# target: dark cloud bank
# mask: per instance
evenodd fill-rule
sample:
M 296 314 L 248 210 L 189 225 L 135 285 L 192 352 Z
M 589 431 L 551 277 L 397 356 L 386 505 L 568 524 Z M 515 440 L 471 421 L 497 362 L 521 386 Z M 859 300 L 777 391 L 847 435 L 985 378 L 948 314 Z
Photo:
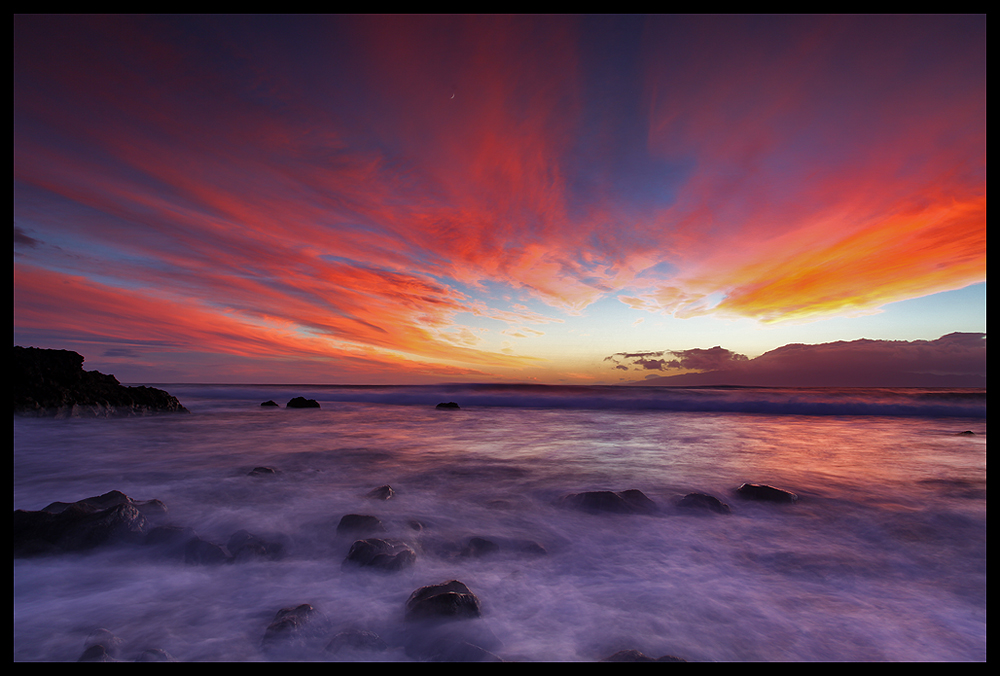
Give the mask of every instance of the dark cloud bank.
M 936 340 L 896 341 L 864 339 L 812 345 L 789 344 L 751 359 L 718 346 L 708 349 L 651 352 L 617 353 L 606 358 L 618 371 L 663 371 L 696 369 L 700 372 L 660 376 L 648 375 L 639 385 L 678 386 L 733 385 L 748 386 L 803 387 L 986 387 L 986 335 L 982 333 L 951 333 Z

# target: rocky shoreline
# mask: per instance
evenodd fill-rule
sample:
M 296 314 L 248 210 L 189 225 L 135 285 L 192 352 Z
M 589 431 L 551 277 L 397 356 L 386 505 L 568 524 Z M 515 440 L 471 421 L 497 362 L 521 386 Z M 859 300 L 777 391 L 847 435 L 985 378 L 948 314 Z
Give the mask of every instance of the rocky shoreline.
M 305 599 L 299 605 L 278 609 L 269 625 L 261 627 L 260 651 L 271 660 L 330 659 L 380 659 L 377 654 L 395 650 L 419 661 L 502 662 L 503 642 L 490 630 L 483 601 L 464 583 L 454 578 L 416 588 L 400 609 L 400 630 L 395 636 L 380 636 L 364 626 L 337 624 Z M 278 562 L 292 554 L 291 540 L 281 534 L 259 534 L 239 529 L 224 544 L 203 539 L 192 528 L 169 522 L 167 506 L 157 499 L 136 500 L 116 490 L 72 503 L 54 502 L 39 511 L 14 511 L 14 558 L 58 556 L 108 547 L 133 547 L 154 557 L 193 566 L 237 565 L 253 561 Z M 536 542 L 515 542 L 476 536 L 462 542 L 443 542 L 422 538 L 424 525 L 412 519 L 405 521 L 405 533 L 390 533 L 379 518 L 359 511 L 330 521 L 329 539 L 347 551 L 341 564 L 345 569 L 365 569 L 388 576 L 413 565 L 419 556 L 487 557 L 503 551 L 516 557 L 547 555 L 544 545 Z M 564 495 L 557 503 L 566 508 L 596 515 L 654 515 L 665 510 L 636 488 L 622 491 L 593 491 Z M 105 630 L 97 630 L 88 640 L 78 661 L 126 661 L 121 654 L 122 639 Z M 682 511 L 696 510 L 708 515 L 731 514 L 731 508 L 716 497 L 700 492 L 678 498 L 673 507 Z M 765 502 L 797 502 L 798 495 L 763 484 L 745 484 L 733 490 L 734 497 Z M 606 657 L 601 661 L 686 661 L 670 654 L 655 658 L 627 649 Z M 175 661 L 155 645 L 127 661 Z M 391 500 L 396 492 L 386 484 L 364 493 L 365 500 Z M 273 468 L 257 467 L 245 473 L 249 481 L 260 481 L 280 473 Z
M 174 397 L 165 391 L 145 386 L 132 387 L 124 386 L 112 375 L 83 370 L 84 357 L 73 351 L 14 346 L 14 415 L 28 417 L 50 417 L 55 418 L 140 416 L 161 413 L 188 413 L 187 409 Z

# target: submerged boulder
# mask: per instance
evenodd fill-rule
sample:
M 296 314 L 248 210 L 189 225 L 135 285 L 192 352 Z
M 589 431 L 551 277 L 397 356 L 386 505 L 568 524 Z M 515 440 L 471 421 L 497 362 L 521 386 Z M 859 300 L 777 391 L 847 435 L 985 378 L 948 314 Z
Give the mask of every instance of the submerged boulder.
M 632 649 L 621 650 L 602 660 L 604 662 L 686 662 L 686 660 L 670 655 L 664 655 L 658 658 L 654 658 L 646 655 L 640 651 Z
M 455 402 L 444 402 L 437 404 L 436 409 L 443 410 L 459 410 L 460 406 Z
M 477 596 L 463 583 L 457 580 L 451 580 L 443 583 L 421 587 L 412 593 L 405 605 L 405 617 L 409 620 L 432 619 L 458 619 L 477 618 L 481 616 L 481 605 Z
M 622 492 L 604 491 L 590 491 L 568 495 L 561 498 L 562 503 L 581 510 L 594 513 L 645 514 L 650 514 L 656 511 L 656 504 L 638 489 L 630 489 Z
M 342 517 L 337 527 L 337 535 L 362 535 L 385 532 L 385 528 L 381 521 L 377 517 L 369 515 L 352 514 L 348 514 Z
M 267 539 L 244 530 L 239 530 L 231 536 L 227 542 L 226 546 L 232 558 L 231 562 L 241 562 L 255 560 L 267 560 L 274 561 L 284 558 L 287 549 L 282 541 Z
M 390 485 L 383 485 L 369 491 L 366 495 L 367 498 L 378 500 L 388 500 L 394 497 L 395 492 Z
M 391 540 L 374 538 L 355 541 L 352 545 L 344 562 L 344 566 L 351 565 L 389 572 L 399 571 L 415 562 L 416 554 L 412 548 L 402 542 Z
M 135 416 L 172 412 L 188 412 L 176 398 L 161 390 L 144 386 L 134 387 L 123 386 L 113 375 L 106 375 L 96 371 L 83 371 L 84 357 L 73 351 L 14 346 L 13 376 L 14 388 L 14 411 L 16 415 L 36 417 L 94 417 Z
M 268 400 L 268 401 L 263 402 L 259 405 L 262 407 L 268 408 L 275 407 L 280 408 L 279 404 L 278 404 L 272 400 Z
M 736 493 L 742 498 L 751 500 L 784 503 L 793 503 L 798 500 L 798 496 L 794 493 L 790 491 L 765 484 L 744 483 L 740 487 L 736 489 Z
M 261 647 L 268 652 L 301 649 L 314 638 L 323 632 L 325 623 L 320 613 L 311 605 L 306 602 L 297 606 L 283 608 L 276 613 L 274 618 L 266 629 L 261 641 Z
M 695 492 L 686 495 L 677 502 L 678 507 L 689 510 L 696 510 L 707 511 L 722 514 L 728 514 L 732 512 L 729 506 L 714 496 L 707 494 Z

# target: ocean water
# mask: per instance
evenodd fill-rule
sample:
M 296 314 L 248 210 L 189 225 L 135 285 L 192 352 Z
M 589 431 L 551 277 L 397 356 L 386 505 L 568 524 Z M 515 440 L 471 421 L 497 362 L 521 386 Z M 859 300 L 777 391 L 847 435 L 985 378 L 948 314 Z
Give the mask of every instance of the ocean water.
M 240 529 L 283 543 L 285 557 L 199 566 L 141 544 L 14 560 L 14 660 L 76 661 L 95 630 L 106 629 L 121 639 L 120 659 L 132 660 L 145 648 L 159 648 L 180 661 L 365 660 L 404 661 L 428 659 L 412 649 L 415 627 L 403 618 L 406 599 L 419 587 L 457 578 L 481 599 L 482 619 L 471 620 L 492 654 L 511 661 L 594 661 L 626 649 L 696 661 L 984 661 L 986 657 L 986 391 L 905 389 L 581 388 L 476 385 L 420 387 L 208 386 L 166 384 L 191 413 L 117 419 L 14 419 L 14 509 L 34 510 L 118 490 L 137 500 L 160 499 L 168 510 L 155 522 L 190 527 L 204 540 L 224 545 Z M 342 565 L 353 540 L 335 532 L 342 515 L 376 515 L 386 527 L 382 536 L 405 541 L 417 554 L 413 565 L 391 573 Z M 650 514 L 594 514 L 570 508 L 559 498 L 583 491 L 640 489 L 658 508 Z M 315 609 L 312 631 L 284 644 L 265 644 L 263 636 L 278 610 L 307 603 Z M 330 638 L 344 628 L 365 629 L 383 637 L 383 650 L 326 651 Z M 794 505 L 745 501 L 733 493 L 742 482 L 768 483 L 799 495 Z M 730 514 L 687 512 L 676 501 L 691 491 L 712 494 L 731 506 Z M 473 536 L 491 540 L 499 549 L 476 557 L 466 549 Z M 286 409 L 293 396 L 317 399 L 320 409 Z M 388 483 L 396 493 L 391 500 L 372 500 L 366 493 Z M 257 465 L 277 469 L 274 476 L 248 476 Z M 436 410 L 435 403 L 459 402 L 461 410 Z M 260 408 L 269 399 L 282 407 Z

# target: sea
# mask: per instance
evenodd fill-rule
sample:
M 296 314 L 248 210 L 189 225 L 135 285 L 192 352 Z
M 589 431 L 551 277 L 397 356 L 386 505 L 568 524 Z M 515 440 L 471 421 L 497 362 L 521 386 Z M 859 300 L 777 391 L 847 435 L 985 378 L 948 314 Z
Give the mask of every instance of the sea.
M 427 661 L 429 653 L 416 649 L 404 605 L 415 589 L 452 580 L 464 582 L 482 605 L 476 631 L 490 639 L 480 655 L 506 661 L 600 661 L 626 650 L 689 661 L 986 661 L 986 394 L 984 389 L 570 387 L 474 384 L 413 386 L 197 385 L 156 384 L 177 397 L 190 413 L 124 418 L 14 419 L 14 509 L 39 510 L 55 501 L 71 502 L 117 490 L 138 501 L 159 499 L 167 509 L 154 523 L 190 528 L 200 539 L 223 546 L 241 530 L 281 544 L 281 555 L 199 565 L 140 543 L 14 560 L 14 661 L 77 661 L 102 630 L 116 636 L 115 659 L 130 662 L 151 648 L 176 661 Z M 355 538 L 336 532 L 343 515 L 376 516 L 385 529 L 377 536 L 406 543 L 416 555 L 411 565 L 387 572 L 344 563 Z M 562 498 L 580 492 L 640 490 L 656 505 L 649 513 L 583 512 Z M 313 629 L 283 644 L 264 640 L 279 611 L 304 604 L 312 607 Z M 795 493 L 797 502 L 748 501 L 735 492 L 744 483 L 763 483 Z M 730 513 L 685 509 L 678 501 L 694 492 L 716 496 Z M 334 650 L 333 636 L 360 629 L 379 640 Z M 287 401 L 299 396 L 317 401 L 319 408 L 287 408 Z M 368 493 L 388 484 L 392 499 L 374 499 Z

